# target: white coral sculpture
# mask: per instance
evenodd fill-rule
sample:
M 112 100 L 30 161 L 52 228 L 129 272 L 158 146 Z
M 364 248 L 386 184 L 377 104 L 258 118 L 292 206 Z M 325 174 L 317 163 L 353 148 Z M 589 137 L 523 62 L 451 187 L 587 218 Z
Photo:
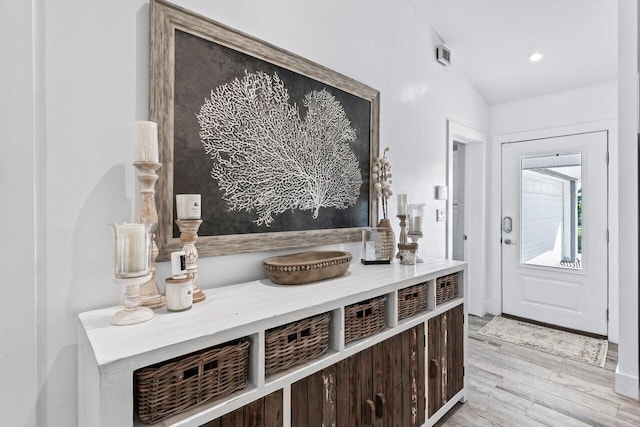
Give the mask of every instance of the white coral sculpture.
M 300 119 L 300 113 L 296 104 L 290 104 L 288 91 L 276 73 L 272 76 L 262 72 L 249 73 L 245 71 L 245 77 L 216 87 L 205 101 L 197 115 L 200 126 L 200 138 L 206 154 L 213 160 L 211 175 L 221 189 L 229 210 L 257 212 L 256 224 L 269 227 L 275 217 L 289 209 L 312 210 L 314 220 L 319 216 L 320 208 L 345 209 L 355 204 L 359 196 L 362 180 L 358 159 L 348 143 L 356 140 L 356 133 L 340 103 L 327 90 L 313 91 L 304 96 L 303 105 L 307 109 L 304 119 Z
M 387 210 L 388 200 L 393 193 L 391 189 L 392 179 L 391 165 L 386 157 L 389 150 L 389 146 L 384 149 L 383 155 L 375 160 L 372 169 L 371 178 L 374 185 L 376 196 L 381 199 L 382 210 L 384 219 L 387 219 Z

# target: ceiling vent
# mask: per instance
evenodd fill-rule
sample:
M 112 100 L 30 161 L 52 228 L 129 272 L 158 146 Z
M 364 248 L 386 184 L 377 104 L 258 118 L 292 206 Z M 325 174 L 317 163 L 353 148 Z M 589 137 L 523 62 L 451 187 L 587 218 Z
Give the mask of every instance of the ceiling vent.
M 436 49 L 437 57 L 438 62 L 446 66 L 451 65 L 451 50 L 441 43 Z

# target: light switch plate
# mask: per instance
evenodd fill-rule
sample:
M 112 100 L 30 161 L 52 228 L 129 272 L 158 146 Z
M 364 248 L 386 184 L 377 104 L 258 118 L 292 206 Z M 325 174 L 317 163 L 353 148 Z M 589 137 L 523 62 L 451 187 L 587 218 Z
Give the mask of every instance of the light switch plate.
M 436 213 L 437 215 L 437 222 L 445 222 L 446 220 L 446 210 L 444 209 L 437 209 Z

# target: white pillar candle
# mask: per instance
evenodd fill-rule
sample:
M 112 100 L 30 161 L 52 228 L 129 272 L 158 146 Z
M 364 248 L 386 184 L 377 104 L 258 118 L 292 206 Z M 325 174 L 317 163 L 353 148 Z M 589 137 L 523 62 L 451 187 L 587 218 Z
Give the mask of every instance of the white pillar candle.
M 149 255 L 145 224 L 117 224 L 116 241 L 116 273 L 130 274 L 143 272 L 148 270 L 148 261 Z
M 156 122 L 147 121 L 135 121 L 135 161 L 159 162 L 158 135 Z
M 409 232 L 421 232 L 421 217 L 419 216 L 409 217 Z
M 201 194 L 181 194 L 176 196 L 177 219 L 201 219 Z
M 407 194 L 398 194 L 397 199 L 397 215 L 407 215 Z

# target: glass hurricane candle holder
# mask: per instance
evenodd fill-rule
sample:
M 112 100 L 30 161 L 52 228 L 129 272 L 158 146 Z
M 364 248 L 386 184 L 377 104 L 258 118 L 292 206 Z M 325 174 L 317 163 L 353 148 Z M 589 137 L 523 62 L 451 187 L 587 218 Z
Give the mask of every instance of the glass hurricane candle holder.
M 423 237 L 422 229 L 423 225 L 423 220 L 424 216 L 423 213 L 425 204 L 409 204 L 407 209 L 408 215 L 408 229 L 407 234 L 412 243 L 416 243 L 415 263 L 422 263 L 423 261 L 420 257 L 418 253 L 418 240 Z
M 117 312 L 112 316 L 111 323 L 115 325 L 127 325 L 139 323 L 149 320 L 153 317 L 153 311 L 146 307 L 140 307 L 140 285 L 151 279 L 150 267 L 151 225 L 134 223 L 112 223 L 114 246 L 114 280 L 117 284 L 125 286 L 125 292 L 124 309 Z
M 121 279 L 131 278 L 143 276 L 149 274 L 150 246 L 150 236 L 151 226 L 147 224 L 137 223 L 113 223 L 112 227 L 114 239 L 114 277 Z

